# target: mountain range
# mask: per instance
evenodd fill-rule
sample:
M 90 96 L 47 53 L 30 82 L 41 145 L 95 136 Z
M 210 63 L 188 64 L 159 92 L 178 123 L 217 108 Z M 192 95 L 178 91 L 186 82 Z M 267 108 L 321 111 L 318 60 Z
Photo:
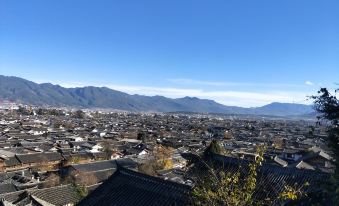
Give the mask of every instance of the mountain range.
M 307 115 L 314 112 L 312 106 L 308 105 L 288 103 L 280 103 L 276 102 L 260 107 L 247 108 L 232 106 L 227 106 L 216 102 L 212 100 L 202 99 L 194 97 L 186 97 L 173 99 L 161 96 L 154 96 L 132 95 L 105 87 L 93 87 L 93 86 L 74 88 L 66 88 L 48 83 L 39 84 L 18 77 L 6 76 L 0 75 L 0 99 L 5 100 L 9 100 L 26 104 L 41 106 L 45 106 L 89 108 L 104 108 L 140 112 L 188 112 L 211 113 L 236 114 L 262 115 L 283 116 L 290 116 Z

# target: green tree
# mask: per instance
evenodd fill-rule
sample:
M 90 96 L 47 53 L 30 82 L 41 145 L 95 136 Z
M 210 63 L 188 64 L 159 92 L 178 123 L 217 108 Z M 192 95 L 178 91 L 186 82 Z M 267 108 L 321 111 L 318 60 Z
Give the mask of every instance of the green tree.
M 88 195 L 88 191 L 86 187 L 86 186 L 78 184 L 72 184 L 73 188 L 74 188 L 75 192 L 79 199 L 81 199 L 87 196 Z
M 330 197 L 332 197 L 335 205 L 339 205 L 339 146 L 339 100 L 336 96 L 338 89 L 336 90 L 334 95 L 329 92 L 326 88 L 321 88 L 318 92 L 318 96 L 311 96 L 314 101 L 315 109 L 320 113 L 319 120 L 323 120 L 328 121 L 329 125 L 327 130 L 328 134 L 327 142 L 333 153 L 335 161 L 334 163 L 336 167 L 327 191 Z
M 61 181 L 61 180 L 60 176 L 56 173 L 51 173 L 45 180 L 42 185 L 44 187 L 52 187 L 60 185 Z
M 24 107 L 20 106 L 19 107 L 17 111 L 18 114 L 25 115 L 31 115 L 34 114 L 30 111 L 28 111 L 30 110 Z
M 80 200 L 88 195 L 88 191 L 87 187 L 98 183 L 98 180 L 94 173 L 90 172 L 86 172 L 76 171 L 72 171 L 64 180 L 65 183 L 70 183 L 73 187 Z
M 155 161 L 155 168 L 158 170 L 167 169 L 171 169 L 173 166 L 172 156 L 173 154 L 173 148 L 169 147 L 165 147 L 161 145 L 154 148 L 153 154 Z
M 309 128 L 309 132 L 308 133 L 309 137 L 314 137 L 315 127 L 314 126 L 310 126 Z
M 149 175 L 155 176 L 157 170 L 172 169 L 173 167 L 172 154 L 173 156 L 173 148 L 169 147 L 165 147 L 161 145 L 154 147 L 153 154 L 153 159 L 145 163 L 138 165 L 138 171 Z
M 137 135 L 137 139 L 143 141 L 141 142 L 145 142 L 147 137 L 147 136 L 146 132 L 139 132 Z
M 105 158 L 108 160 L 112 158 L 111 157 L 113 153 L 113 151 L 114 151 L 112 146 L 108 140 L 107 140 L 103 142 L 102 142 L 101 146 L 104 148 L 102 149 L 105 154 Z
M 85 117 L 85 113 L 81 110 L 76 110 L 78 111 L 74 112 L 73 117 L 76 118 L 83 119 Z
M 62 112 L 59 110 L 55 109 L 52 109 L 48 110 L 49 115 L 58 116 L 60 116 Z
M 255 161 L 249 164 L 247 169 L 248 173 L 244 178 L 241 172 L 240 166 L 238 171 L 234 173 L 225 172 L 224 170 L 218 170 L 214 168 L 207 163 L 205 163 L 208 169 L 208 176 L 198 178 L 197 184 L 193 189 L 192 195 L 193 197 L 193 203 L 196 205 L 203 205 L 220 206 L 231 205 L 244 206 L 251 205 L 255 204 L 253 196 L 256 187 L 257 175 L 257 167 L 261 165 L 263 158 L 264 148 L 258 146 L 257 151 L 259 157 Z M 214 145 L 215 145 L 215 141 L 213 144 L 211 143 L 210 147 Z
M 222 154 L 224 153 L 224 149 L 221 146 L 219 141 L 214 139 L 214 140 L 211 141 L 210 145 L 206 148 L 204 152 L 204 156 L 207 157 L 211 156 L 213 154 Z
M 38 115 L 44 115 L 45 114 L 45 110 L 41 108 L 39 108 L 39 110 L 38 108 L 36 112 L 37 114 Z
M 207 173 L 201 172 L 195 174 L 196 184 L 192 191 L 193 205 L 199 205 L 224 206 L 231 206 L 235 205 L 239 206 L 258 205 L 268 205 L 272 204 L 273 200 L 266 198 L 259 200 L 254 198 L 254 194 L 257 186 L 258 175 L 257 174 L 258 169 L 264 160 L 264 153 L 266 150 L 266 146 L 257 146 L 256 151 L 258 157 L 247 165 L 239 165 L 238 169 L 234 172 L 225 172 L 223 167 L 218 167 L 212 162 L 206 162 L 202 159 L 200 163 L 203 163 L 207 169 Z M 309 183 L 304 184 L 302 187 L 285 185 L 285 190 L 281 192 L 277 198 L 282 203 L 288 200 L 298 200 L 306 196 L 302 189 Z
M 155 162 L 153 161 L 149 161 L 151 162 L 143 163 L 138 165 L 138 171 L 145 174 L 153 176 L 157 175 L 156 174 Z

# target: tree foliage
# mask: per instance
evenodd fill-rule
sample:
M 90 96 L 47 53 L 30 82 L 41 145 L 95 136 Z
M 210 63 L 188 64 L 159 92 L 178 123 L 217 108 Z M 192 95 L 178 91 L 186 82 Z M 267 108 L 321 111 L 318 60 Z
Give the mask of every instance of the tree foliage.
M 227 130 L 227 131 L 224 132 L 224 139 L 232 139 L 233 137 L 233 136 L 232 132 Z
M 25 107 L 19 106 L 19 107 L 17 111 L 18 114 L 23 115 L 33 115 L 33 112 L 29 109 L 28 109 Z
M 192 193 L 193 197 L 193 201 L 195 205 L 202 205 L 221 206 L 234 205 L 245 206 L 254 204 L 253 194 L 256 187 L 257 175 L 257 168 L 263 160 L 263 156 L 264 148 L 258 147 L 257 151 L 260 156 L 255 161 L 249 164 L 247 170 L 248 172 L 246 176 L 244 177 L 241 171 L 242 167 L 239 167 L 238 171 L 234 173 L 226 172 L 222 170 L 217 170 L 211 166 L 206 163 L 208 170 L 208 175 L 198 179 L 197 184 L 194 188 Z M 211 144 L 212 146 L 216 144 Z
M 73 187 L 76 193 L 76 194 L 79 198 L 80 199 L 84 198 L 85 197 L 88 195 L 88 191 L 86 187 L 87 186 L 76 184 L 72 184 Z
M 88 191 L 87 187 L 98 183 L 98 179 L 93 172 L 86 172 L 75 170 L 73 171 L 65 177 L 63 179 L 63 184 L 71 184 L 73 187 L 77 196 L 81 199 L 87 196 L 88 195 Z
M 137 139 L 143 141 L 141 142 L 145 142 L 147 138 L 147 136 L 146 132 L 139 132 L 137 135 Z
M 109 160 L 110 158 L 111 160 L 111 157 L 114 151 L 113 147 L 109 140 L 105 140 L 105 141 L 101 143 L 102 148 L 103 146 L 102 150 L 105 154 L 105 159 Z
M 309 184 L 307 181 L 303 186 L 299 187 L 297 185 L 291 186 L 285 185 L 285 190 L 281 193 L 280 193 L 278 198 L 281 200 L 292 200 L 292 201 L 300 199 L 307 196 L 303 191 L 303 188 L 309 186 Z
M 318 92 L 318 96 L 311 96 L 314 101 L 315 109 L 320 113 L 319 120 L 325 120 L 329 121 L 328 132 L 328 140 L 327 138 L 328 145 L 331 149 L 334 155 L 335 162 L 334 163 L 336 167 L 327 191 L 328 191 L 330 197 L 332 197 L 335 204 L 339 204 L 339 146 L 339 100 L 336 96 L 338 90 L 336 90 L 334 95 L 329 92 L 326 88 L 321 88 Z
M 169 147 L 159 146 L 154 149 L 153 153 L 155 161 L 155 168 L 158 170 L 167 169 L 171 169 L 173 166 L 172 158 L 173 152 L 173 148 Z
M 61 181 L 61 179 L 59 175 L 55 173 L 51 173 L 45 180 L 42 186 L 45 187 L 52 187 L 60 185 Z
M 74 112 L 73 115 L 74 118 L 83 119 L 85 117 L 85 113 L 81 110 L 78 110 Z
M 84 186 L 88 186 L 93 185 L 99 182 L 97 178 L 94 174 L 95 173 L 89 172 L 85 172 L 74 170 L 64 179 L 64 183 L 73 184 Z
M 147 163 L 143 163 L 139 165 L 138 166 L 138 171 L 145 174 L 152 176 L 155 176 L 156 175 L 156 171 L 154 162 L 149 162 Z
M 153 159 L 146 163 L 140 164 L 138 167 L 138 171 L 148 175 L 155 176 L 157 170 L 172 169 L 173 167 L 172 154 L 173 156 L 173 148 L 169 147 L 165 147 L 160 145 L 160 146 L 155 147 L 153 153 L 154 159 Z
M 60 116 L 64 116 L 64 114 L 62 110 L 60 109 L 53 109 L 41 108 L 37 108 L 36 110 L 36 114 L 39 115 L 45 115 Z
M 266 150 L 266 146 L 261 145 L 256 148 L 257 158 L 245 165 L 239 164 L 238 168 L 233 172 L 225 172 L 224 165 L 221 168 L 210 162 L 201 161 L 207 169 L 207 173 L 198 174 L 195 187 L 193 188 L 192 195 L 194 205 L 228 206 L 238 205 L 236 206 L 261 205 L 269 205 L 273 203 L 273 200 L 267 197 L 259 200 L 254 198 L 254 193 L 257 188 L 258 174 L 257 175 L 258 169 L 262 164 L 264 160 L 264 153 Z M 308 185 L 301 186 L 303 187 L 285 185 L 284 191 L 277 197 L 277 201 L 281 202 L 298 200 L 306 196 L 302 189 Z
M 207 157 L 211 156 L 213 154 L 224 154 L 225 151 L 223 147 L 221 147 L 220 142 L 217 140 L 215 139 L 211 141 L 210 145 L 206 148 L 204 152 L 204 156 Z

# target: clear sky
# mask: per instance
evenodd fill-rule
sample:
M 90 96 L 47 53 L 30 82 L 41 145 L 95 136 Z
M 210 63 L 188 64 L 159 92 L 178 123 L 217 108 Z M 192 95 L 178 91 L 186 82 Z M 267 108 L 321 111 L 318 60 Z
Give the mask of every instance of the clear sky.
M 0 74 L 21 77 L 40 83 L 49 82 L 67 87 L 84 86 L 105 86 L 132 94 L 161 95 L 172 97 L 195 96 L 201 98 L 213 99 L 224 104 L 250 107 L 263 105 L 274 101 L 303 103 L 307 95 L 314 94 L 320 86 L 334 88 L 339 81 L 339 1 L 335 0 L 191 0 L 31 0 L 0 0 Z

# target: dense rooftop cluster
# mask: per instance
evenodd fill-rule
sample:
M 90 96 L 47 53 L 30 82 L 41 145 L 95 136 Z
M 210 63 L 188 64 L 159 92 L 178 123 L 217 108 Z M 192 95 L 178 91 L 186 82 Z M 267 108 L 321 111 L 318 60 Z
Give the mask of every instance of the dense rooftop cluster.
M 143 204 L 154 205 L 162 201 L 170 205 L 179 205 L 188 204 L 190 187 L 194 186 L 194 180 L 189 178 L 190 168 L 184 154 L 201 154 L 213 139 L 218 139 L 220 144 L 225 150 L 222 157 L 216 156 L 219 160 L 234 164 L 234 160 L 250 161 L 256 158 L 255 146 L 263 144 L 267 146 L 265 157 L 265 165 L 262 170 L 266 177 L 271 177 L 277 180 L 291 180 L 290 184 L 317 181 L 322 178 L 327 178 L 334 168 L 331 155 L 325 143 L 326 129 L 313 121 L 278 119 L 258 117 L 171 113 L 161 114 L 91 111 L 32 108 L 31 107 L 1 110 L 0 114 L 0 202 L 4 205 L 60 205 L 75 204 L 80 201 L 80 205 L 94 205 L 104 200 L 112 205 L 132 205 Z M 162 158 L 171 163 L 144 169 L 151 163 Z M 272 179 L 262 177 L 260 184 L 269 184 L 271 188 L 278 188 L 272 184 L 281 184 Z M 82 200 L 84 196 L 76 185 L 80 182 L 84 186 L 89 196 Z M 158 148 L 172 148 L 163 155 Z M 128 191 L 134 191 L 137 199 L 133 200 Z M 272 189 L 270 193 L 278 193 Z M 257 191 L 259 197 L 261 191 Z

